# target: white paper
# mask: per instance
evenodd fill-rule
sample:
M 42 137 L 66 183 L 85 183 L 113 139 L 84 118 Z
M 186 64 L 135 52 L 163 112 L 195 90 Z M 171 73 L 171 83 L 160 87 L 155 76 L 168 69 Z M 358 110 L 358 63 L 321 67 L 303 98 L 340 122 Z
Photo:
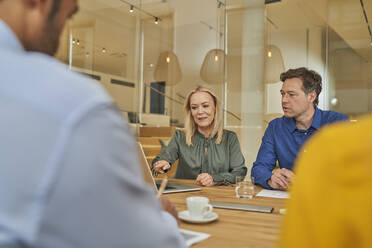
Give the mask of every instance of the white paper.
M 270 190 L 264 189 L 260 191 L 256 196 L 264 197 L 279 198 L 289 198 L 289 192 L 278 190 Z
M 202 241 L 210 237 L 210 234 L 199 232 L 183 229 L 179 229 L 186 242 L 187 245 L 190 246 L 197 243 Z

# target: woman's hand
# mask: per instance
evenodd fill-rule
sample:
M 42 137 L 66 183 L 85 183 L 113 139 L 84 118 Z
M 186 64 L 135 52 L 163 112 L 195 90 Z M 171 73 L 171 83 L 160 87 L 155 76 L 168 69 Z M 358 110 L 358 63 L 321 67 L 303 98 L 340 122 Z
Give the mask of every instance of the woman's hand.
M 202 185 L 203 186 L 214 186 L 215 183 L 212 176 L 210 174 L 206 173 L 202 173 L 200 174 L 199 174 L 196 180 L 196 182 Z
M 166 161 L 164 160 L 160 160 L 153 164 L 153 170 L 157 172 L 164 173 L 164 171 L 170 168 L 170 164 Z

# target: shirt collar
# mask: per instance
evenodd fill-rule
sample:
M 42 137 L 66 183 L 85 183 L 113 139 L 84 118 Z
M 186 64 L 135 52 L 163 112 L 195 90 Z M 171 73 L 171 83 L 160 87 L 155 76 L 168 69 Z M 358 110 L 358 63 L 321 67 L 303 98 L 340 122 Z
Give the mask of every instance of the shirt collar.
M 203 139 L 206 139 L 206 138 L 202 133 L 199 132 L 197 128 L 196 127 L 194 134 L 195 134 L 199 137 Z M 215 136 L 211 138 L 212 137 L 207 138 L 207 139 L 215 139 L 217 137 L 217 133 Z
M 321 115 L 320 111 L 316 106 L 315 108 L 315 113 L 314 118 L 310 127 L 312 127 L 318 130 L 321 126 Z
M 313 127 L 313 128 L 318 130 L 321 126 L 321 115 L 320 111 L 316 106 L 315 109 L 315 114 L 311 125 L 309 128 Z M 294 118 L 290 118 L 283 116 L 284 120 L 285 123 L 287 127 L 290 132 L 294 132 L 297 129 Z
M 290 132 L 294 132 L 297 129 L 296 126 L 294 118 L 289 118 L 285 116 L 281 117 L 284 119 L 284 123 L 285 123 L 287 127 Z
M 4 21 L 0 19 L 0 49 L 3 48 L 4 48 L 7 50 L 24 51 L 24 48 L 20 42 L 18 38 L 11 29 Z

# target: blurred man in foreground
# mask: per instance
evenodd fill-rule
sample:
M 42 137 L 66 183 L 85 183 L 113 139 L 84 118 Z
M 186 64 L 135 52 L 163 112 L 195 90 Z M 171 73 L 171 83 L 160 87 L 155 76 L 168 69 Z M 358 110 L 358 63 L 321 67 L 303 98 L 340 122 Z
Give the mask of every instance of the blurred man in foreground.
M 0 247 L 50 247 L 57 248 L 74 247 L 78 248 L 87 247 L 185 247 L 184 241 L 178 231 L 176 219 L 162 209 L 152 190 L 146 186 L 142 179 L 134 141 L 113 101 L 99 85 L 75 73 L 69 72 L 66 67 L 50 57 L 56 52 L 60 35 L 65 23 L 77 10 L 77 0 L 0 0 L 0 73 L 2 77 L 0 87 L 0 113 L 2 117 L 0 124 Z M 175 214 L 174 208 L 169 201 L 162 199 L 164 208 Z
M 296 177 L 291 192 L 291 197 L 288 204 L 287 216 L 285 216 L 281 237 L 280 247 L 285 248 L 299 247 L 304 248 L 336 248 L 343 247 L 364 248 L 371 247 L 372 241 L 371 231 L 372 227 L 372 163 L 372 135 L 371 131 L 372 123 L 372 117 L 368 117 L 355 124 L 348 123 L 338 124 L 326 128 L 318 133 L 307 144 L 305 148 L 308 152 L 301 154 L 295 166 Z

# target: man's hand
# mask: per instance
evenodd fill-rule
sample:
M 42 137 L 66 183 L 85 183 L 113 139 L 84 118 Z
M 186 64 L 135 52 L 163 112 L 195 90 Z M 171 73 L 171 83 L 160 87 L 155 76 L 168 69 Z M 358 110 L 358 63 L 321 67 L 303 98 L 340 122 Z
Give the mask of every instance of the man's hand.
M 161 160 L 154 163 L 153 168 L 156 171 L 162 173 L 164 173 L 164 171 L 170 168 L 170 164 L 166 161 L 165 160 Z
M 289 182 L 289 186 L 291 186 L 291 184 L 292 184 L 295 177 L 295 175 L 292 171 L 285 168 L 280 169 L 282 170 L 282 173 L 284 173 L 286 178 L 287 178 L 288 182 Z
M 294 173 L 290 170 L 283 168 L 276 170 L 268 181 L 269 186 L 273 188 L 273 189 L 288 190 L 288 189 L 292 182 L 294 178 Z
M 174 205 L 170 202 L 168 198 L 162 196 L 158 198 L 162 206 L 163 210 L 171 214 L 177 221 L 177 223 L 179 223 L 178 214 Z
M 206 173 L 202 173 L 200 174 L 199 174 L 196 180 L 196 182 L 202 185 L 203 186 L 214 186 L 215 183 L 212 176 L 210 174 Z

